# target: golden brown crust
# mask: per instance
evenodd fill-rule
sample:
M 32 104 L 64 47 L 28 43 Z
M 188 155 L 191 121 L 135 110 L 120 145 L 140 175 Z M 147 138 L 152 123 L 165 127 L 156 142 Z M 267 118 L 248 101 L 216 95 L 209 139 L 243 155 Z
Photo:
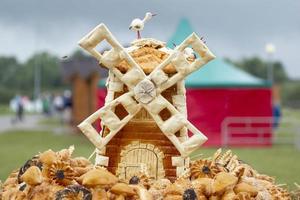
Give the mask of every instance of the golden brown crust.
M 133 188 L 128 185 L 124 183 L 117 183 L 111 188 L 110 192 L 118 195 L 128 196 L 132 196 L 136 194 L 136 193 Z
M 31 167 L 27 169 L 25 173 L 21 176 L 21 179 L 27 184 L 33 186 L 41 184 L 43 180 L 42 176 L 42 172 L 40 170 L 37 166 L 31 166 Z
M 237 182 L 238 182 L 238 178 L 228 173 L 224 172 L 221 172 L 216 175 L 216 176 L 213 183 L 213 189 L 214 193 L 218 195 L 222 195 L 225 191 L 229 189 L 233 189 Z
M 98 186 L 104 188 L 108 188 L 117 183 L 118 179 L 111 173 L 106 170 L 102 169 L 94 169 L 83 175 L 83 177 L 82 184 L 87 187 L 94 187 Z
M 131 195 L 129 199 L 133 200 L 141 199 L 142 194 L 149 199 L 161 200 L 166 199 L 182 199 L 184 195 L 188 191 L 197 196 L 197 200 L 232 200 L 272 200 L 274 199 L 291 200 L 291 195 L 284 187 L 274 184 L 274 179 L 266 175 L 260 175 L 248 165 L 242 163 L 232 162 L 237 159 L 231 152 L 227 152 L 225 156 L 219 152 L 212 159 L 203 159 L 196 162 L 208 165 L 216 165 L 215 161 L 219 161 L 226 166 L 229 162 L 239 164 L 229 172 L 221 172 L 217 173 L 210 178 L 201 178 L 187 174 L 187 176 L 182 177 L 171 183 L 168 179 L 152 180 L 143 173 L 139 174 L 138 185 L 128 185 L 128 183 L 120 183 L 120 180 L 104 167 L 94 166 L 87 160 L 83 158 L 79 158 L 73 159 L 69 156 L 68 151 L 63 151 L 65 156 L 58 156 L 58 160 L 54 162 L 43 162 L 43 170 L 42 175 L 38 166 L 33 166 L 26 168 L 21 178 L 22 183 L 18 183 L 18 175 L 19 170 L 14 171 L 3 184 L 3 189 L 0 200 L 15 199 L 32 199 L 34 200 L 43 199 L 47 200 L 54 199 L 59 195 L 65 199 L 82 199 L 84 195 L 89 198 L 93 195 L 92 199 L 122 199 L 127 195 Z M 64 180 L 57 180 L 57 173 L 61 169 L 64 173 Z M 293 197 L 299 195 L 299 191 L 292 193 Z M 238 172 L 241 167 L 242 170 L 236 174 L 232 172 Z M 52 163 L 50 166 L 45 163 Z M 245 169 L 250 173 L 245 173 Z M 80 181 L 77 176 L 81 176 Z M 39 155 L 47 155 L 48 153 Z M 43 177 L 41 182 L 41 175 Z
M 57 160 L 57 156 L 55 152 L 50 149 L 40 154 L 39 159 L 43 164 L 47 165 L 51 165 Z
M 142 47 L 135 50 L 129 53 L 138 65 L 143 69 L 146 74 L 150 74 L 154 69 L 168 57 L 167 53 L 151 47 Z M 129 70 L 130 69 L 130 65 L 124 60 L 123 60 L 115 67 L 117 68 L 123 73 Z M 168 74 L 171 74 L 176 73 L 176 68 L 172 65 L 170 64 L 165 67 L 164 67 L 163 71 Z
M 245 183 L 241 182 L 243 183 L 238 183 L 234 188 L 235 193 L 238 193 L 236 194 L 244 192 L 249 194 L 252 198 L 253 197 L 257 196 L 258 192 L 258 189 L 253 186 L 249 184 Z

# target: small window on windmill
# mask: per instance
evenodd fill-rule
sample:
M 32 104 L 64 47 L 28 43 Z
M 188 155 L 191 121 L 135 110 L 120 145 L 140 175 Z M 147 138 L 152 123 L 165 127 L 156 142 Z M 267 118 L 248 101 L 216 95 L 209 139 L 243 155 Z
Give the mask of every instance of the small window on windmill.
M 122 104 L 118 104 L 115 108 L 115 113 L 121 121 L 123 119 L 129 114 Z
M 176 94 L 177 92 L 177 88 L 176 84 L 167 89 L 162 92 L 161 95 L 166 99 L 172 104 L 173 104 L 172 100 L 172 96 Z
M 95 49 L 102 54 L 106 51 L 108 51 L 112 48 L 110 44 L 105 40 L 104 40 L 96 46 Z
M 168 108 L 165 108 L 159 112 L 159 115 L 163 121 L 166 121 L 167 120 L 172 116 L 171 113 Z

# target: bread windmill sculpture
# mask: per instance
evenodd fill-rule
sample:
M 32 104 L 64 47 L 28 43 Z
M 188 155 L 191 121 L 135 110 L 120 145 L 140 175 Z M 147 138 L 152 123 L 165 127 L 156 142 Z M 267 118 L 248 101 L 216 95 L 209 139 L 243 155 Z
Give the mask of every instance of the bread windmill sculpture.
M 163 42 L 150 38 L 144 38 L 133 41 L 130 47 L 124 48 L 117 40 L 104 24 L 100 24 L 79 41 L 79 45 L 97 59 L 101 65 L 106 67 L 109 71 L 107 95 L 105 101 L 105 105 L 87 118 L 78 126 L 81 130 L 95 146 L 97 150 L 96 164 L 108 167 L 110 171 L 127 180 L 142 168 L 148 171 L 149 175 L 157 179 L 166 177 L 172 180 L 184 172 L 189 163 L 189 155 L 207 140 L 206 136 L 187 120 L 184 78 L 212 60 L 214 56 L 194 32 L 174 49 L 167 48 Z M 105 39 L 113 47 L 102 54 L 94 48 Z M 185 55 L 184 49 L 190 46 L 198 54 L 198 58 L 191 59 Z M 100 118 L 102 129 L 100 133 L 91 125 Z M 194 135 L 188 137 L 188 131 Z

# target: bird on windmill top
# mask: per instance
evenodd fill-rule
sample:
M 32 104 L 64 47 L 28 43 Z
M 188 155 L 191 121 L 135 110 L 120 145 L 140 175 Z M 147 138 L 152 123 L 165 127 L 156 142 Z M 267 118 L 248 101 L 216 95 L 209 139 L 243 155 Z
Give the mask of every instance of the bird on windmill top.
M 147 12 L 145 15 L 144 19 L 142 20 L 138 18 L 135 18 L 131 23 L 129 27 L 129 29 L 137 32 L 137 38 L 140 39 L 141 37 L 140 31 L 143 30 L 145 23 L 151 19 L 153 17 L 157 15 L 150 12 Z

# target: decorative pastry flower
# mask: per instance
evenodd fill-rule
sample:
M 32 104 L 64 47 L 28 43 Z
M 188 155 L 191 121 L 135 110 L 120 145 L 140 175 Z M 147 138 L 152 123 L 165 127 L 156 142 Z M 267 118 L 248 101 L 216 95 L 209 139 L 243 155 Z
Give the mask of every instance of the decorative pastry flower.
M 72 184 L 72 183 L 74 179 L 74 172 L 73 168 L 69 165 L 69 163 L 61 161 L 56 161 L 58 162 L 55 162 L 48 168 L 44 170 L 44 175 L 48 177 L 50 180 L 51 181 L 56 183 L 60 185 L 64 185 L 64 186 Z
M 156 92 L 154 84 L 149 80 L 145 80 L 147 79 L 144 80 L 137 84 L 135 88 L 134 87 L 135 98 L 142 103 L 146 104 L 153 100 L 153 99 L 156 95 Z
M 66 199 L 79 200 L 92 200 L 92 193 L 86 188 L 80 185 L 70 185 L 64 189 L 57 192 L 55 200 L 62 200 Z
M 192 179 L 203 178 L 213 178 L 220 170 L 217 166 L 213 165 L 211 161 L 207 160 L 197 160 L 191 164 L 191 169 L 190 167 L 191 173 L 191 177 Z

